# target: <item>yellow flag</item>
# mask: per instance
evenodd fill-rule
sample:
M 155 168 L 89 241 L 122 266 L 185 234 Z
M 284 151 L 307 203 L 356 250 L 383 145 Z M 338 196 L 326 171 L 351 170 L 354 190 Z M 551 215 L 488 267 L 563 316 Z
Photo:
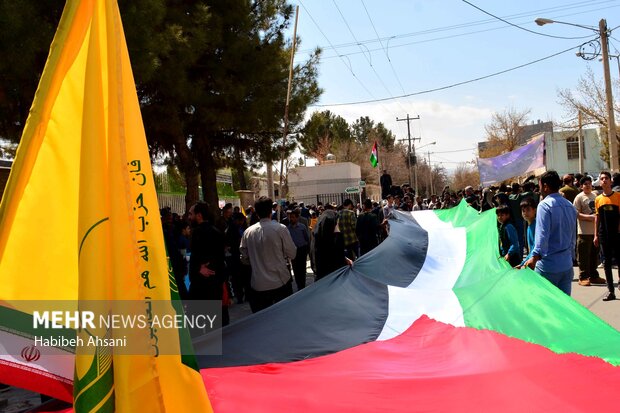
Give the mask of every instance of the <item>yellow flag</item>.
M 67 400 L 67 390 L 73 381 L 74 405 L 76 411 L 162 412 L 167 411 L 212 411 L 202 380 L 192 359 L 178 355 L 120 355 L 98 348 L 94 354 L 73 355 L 61 349 L 52 354 L 40 354 L 32 345 L 33 333 L 24 326 L 32 316 L 32 305 L 21 300 L 105 300 L 170 300 L 175 280 L 169 273 L 149 155 L 120 15 L 115 0 L 69 0 L 63 13 L 22 138 L 0 209 L 0 348 L 0 382 L 18 385 Z

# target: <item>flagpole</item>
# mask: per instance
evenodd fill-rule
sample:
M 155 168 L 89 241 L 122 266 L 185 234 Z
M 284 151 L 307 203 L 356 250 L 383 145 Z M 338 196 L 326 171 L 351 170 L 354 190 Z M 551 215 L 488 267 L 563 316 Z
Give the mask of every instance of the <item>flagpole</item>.
M 280 168 L 279 191 L 279 196 L 281 199 L 284 193 L 283 187 L 284 162 L 286 154 L 286 138 L 288 133 L 289 121 L 288 117 L 289 115 L 289 105 L 291 93 L 291 88 L 293 79 L 294 63 L 294 58 L 296 47 L 296 36 L 299 10 L 299 6 L 296 7 L 295 21 L 292 42 L 290 59 L 288 83 L 283 126 L 283 134 L 281 151 Z M 280 219 L 280 208 L 278 211 L 278 223 Z
M 379 170 L 377 171 L 378 177 L 378 182 L 380 189 L 380 193 L 381 195 L 382 191 L 381 184 L 380 178 L 381 180 L 381 172 L 384 168 L 383 162 L 381 158 L 380 156 L 379 158 L 379 148 L 377 144 L 377 156 L 379 160 Z M 381 201 L 382 196 L 380 195 L 379 197 L 379 202 Z

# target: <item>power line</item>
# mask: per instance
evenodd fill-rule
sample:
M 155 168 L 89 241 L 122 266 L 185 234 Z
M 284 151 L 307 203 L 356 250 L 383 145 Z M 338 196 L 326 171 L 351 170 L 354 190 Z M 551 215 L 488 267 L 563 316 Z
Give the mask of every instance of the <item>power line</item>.
M 421 44 L 428 43 L 434 41 L 443 40 L 476 34 L 492 31 L 503 29 L 507 28 L 507 26 L 498 27 L 485 29 L 462 33 L 428 39 L 417 41 L 399 44 L 391 47 L 393 49 L 417 44 Z M 362 53 L 359 51 L 355 51 L 357 52 L 343 53 L 338 55 L 330 56 L 321 56 L 322 61 L 342 56 L 351 56 L 356 55 Z M 376 48 L 374 49 L 369 49 L 366 51 L 371 52 L 381 51 L 381 48 Z M 614 7 L 620 7 L 620 6 L 611 6 Z
M 387 49 L 383 45 L 373 21 L 363 0 L 361 0 L 364 9 L 373 29 L 382 49 L 384 49 L 386 57 L 393 73 L 404 95 L 406 93 L 402 84 L 397 74 L 389 56 Z
M 299 2 L 314 24 L 325 39 L 332 48 L 332 49 L 337 50 L 333 45 L 329 39 L 322 30 L 307 8 L 305 6 L 301 0 Z M 374 99 L 375 99 L 374 95 L 370 91 L 365 85 L 355 74 L 350 66 L 346 64 L 342 56 L 339 57 L 343 63 L 347 68 L 351 74 L 358 82 L 367 93 Z
M 320 104 L 310 105 L 317 107 L 338 106 L 362 104 L 380 102 L 407 97 L 415 96 L 448 89 L 482 80 L 512 71 L 552 58 L 572 50 L 579 46 L 572 46 L 572 47 L 545 57 L 507 69 L 472 79 L 440 87 L 397 96 L 384 98 L 361 101 L 327 104 Z
M 436 28 L 390 36 L 373 39 L 364 40 L 354 43 L 348 42 L 321 48 L 325 50 L 330 48 L 337 49 L 355 46 L 359 44 L 366 44 L 403 38 L 412 37 L 463 28 L 488 24 L 495 21 L 494 19 L 481 20 Z M 617 2 L 617 0 L 606 0 L 596 2 L 588 1 L 573 3 L 568 5 L 542 9 L 505 16 L 505 19 L 516 19 L 522 17 L 531 17 L 543 13 L 554 12 L 568 10 L 586 6 L 600 5 Z M 561 15 L 555 17 L 567 17 L 595 11 L 618 7 L 618 5 L 587 10 L 574 13 Z M 315 49 L 303 49 L 299 53 L 309 53 Z M 382 48 L 373 50 L 384 50 Z M 506 28 L 504 26 L 499 28 Z
M 316 21 L 312 16 L 301 0 L 299 2 L 306 12 L 319 31 L 334 50 L 336 49 L 325 34 Z M 364 90 L 374 99 L 374 96 L 362 81 L 356 76 L 351 67 L 346 64 L 342 56 L 339 55 L 340 59 L 350 72 L 354 78 L 358 81 Z
M 466 0 L 462 0 L 463 2 L 480 11 L 488 15 L 509 25 L 527 32 L 535 34 L 542 36 L 561 39 L 571 39 L 569 40 L 578 39 L 582 39 L 592 37 L 590 36 L 570 37 L 558 36 L 552 35 L 531 30 L 518 25 L 512 23 L 483 9 Z
M 461 149 L 456 150 L 444 151 L 439 151 L 431 152 L 431 154 L 438 154 L 449 153 L 462 152 L 476 150 L 478 149 L 475 147 L 471 148 Z
M 342 12 L 337 4 L 335 0 L 332 0 L 334 5 L 336 8 L 346 26 L 353 38 L 356 43 L 361 51 L 361 44 L 360 44 L 351 28 Z M 390 90 L 389 90 L 384 82 L 375 69 L 372 64 L 371 58 L 367 57 L 365 53 L 364 56 L 379 81 L 386 90 L 390 96 L 393 96 Z

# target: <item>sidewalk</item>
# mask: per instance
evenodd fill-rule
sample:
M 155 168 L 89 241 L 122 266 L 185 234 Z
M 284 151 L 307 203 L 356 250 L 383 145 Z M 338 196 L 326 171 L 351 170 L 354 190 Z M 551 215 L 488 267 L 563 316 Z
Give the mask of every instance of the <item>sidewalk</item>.
M 620 300 L 616 300 L 603 303 L 602 299 L 605 295 L 607 291 L 606 285 L 593 285 L 586 287 L 578 285 L 578 279 L 579 271 L 578 267 L 574 267 L 574 275 L 571 296 L 582 305 L 587 308 L 614 328 L 620 331 Z M 612 269 L 614 280 L 617 280 L 618 269 Z M 599 273 L 604 279 L 604 271 L 599 268 Z M 620 297 L 620 290 L 617 289 L 617 283 L 615 294 Z

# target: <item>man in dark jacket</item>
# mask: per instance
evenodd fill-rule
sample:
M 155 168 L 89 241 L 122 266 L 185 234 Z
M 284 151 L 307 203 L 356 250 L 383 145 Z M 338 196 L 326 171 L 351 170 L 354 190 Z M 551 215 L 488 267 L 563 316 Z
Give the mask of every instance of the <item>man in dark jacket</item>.
M 191 241 L 191 254 L 189 275 L 190 281 L 189 296 L 191 300 L 218 300 L 222 301 L 224 288 L 225 276 L 225 242 L 224 235 L 210 223 L 208 205 L 204 203 L 198 203 L 190 208 L 189 218 L 193 225 Z M 222 303 L 222 325 L 227 325 L 229 321 L 227 303 Z
M 378 245 L 378 237 L 381 227 L 378 218 L 372 211 L 373 206 L 371 199 L 366 199 L 363 204 L 364 212 L 357 218 L 356 231 L 360 246 L 360 254 L 363 255 L 373 249 Z
M 382 195 L 382 199 L 386 199 L 388 194 L 390 194 L 391 189 L 392 185 L 392 180 L 391 175 L 387 174 L 387 170 L 383 170 L 383 173 L 380 178 L 380 182 Z

